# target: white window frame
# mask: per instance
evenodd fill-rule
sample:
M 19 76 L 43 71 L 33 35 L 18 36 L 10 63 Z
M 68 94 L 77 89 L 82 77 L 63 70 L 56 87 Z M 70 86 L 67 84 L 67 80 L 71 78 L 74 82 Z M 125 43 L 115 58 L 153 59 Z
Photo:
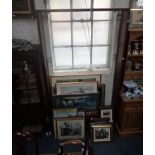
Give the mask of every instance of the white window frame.
M 98 66 L 93 65 L 93 67 L 83 68 L 78 68 L 74 69 L 70 68 L 66 69 L 58 69 L 58 71 L 55 67 L 55 58 L 53 48 L 53 44 L 52 39 L 53 39 L 51 36 L 51 47 L 52 47 L 51 51 L 52 57 L 53 71 L 53 75 L 57 76 L 62 75 L 71 75 L 94 74 L 111 74 L 112 72 L 112 67 L 114 51 L 115 31 L 116 33 L 116 16 L 117 12 L 114 13 L 112 10 L 112 18 L 111 23 L 112 23 L 109 29 L 110 33 L 111 32 L 109 36 L 110 39 L 109 44 L 110 42 L 109 47 L 109 48 L 107 60 L 108 60 L 107 62 L 107 66 L 103 68 L 103 66 L 98 67 Z M 50 16 L 49 14 L 49 17 L 51 20 Z M 48 23 L 51 24 L 51 22 Z M 50 26 L 51 28 L 51 25 Z

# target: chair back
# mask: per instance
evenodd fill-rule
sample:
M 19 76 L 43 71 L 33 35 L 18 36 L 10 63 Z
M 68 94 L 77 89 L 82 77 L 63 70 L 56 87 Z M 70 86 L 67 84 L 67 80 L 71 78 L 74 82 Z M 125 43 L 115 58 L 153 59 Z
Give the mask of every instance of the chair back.
M 86 143 L 81 140 L 68 140 L 59 144 L 59 151 L 58 155 L 63 155 L 63 154 L 67 155 L 68 154 L 64 152 L 64 147 L 66 146 L 70 146 L 68 145 L 72 146 L 70 145 L 76 145 L 80 147 L 81 151 L 81 155 L 86 155 Z
M 31 133 L 27 132 L 17 132 L 15 133 L 14 134 L 14 139 L 16 143 L 17 147 L 17 151 L 18 155 L 28 155 L 25 144 L 27 140 L 32 140 L 35 145 L 35 151 L 36 155 L 39 155 L 38 150 L 38 145 L 35 139 L 35 138 Z

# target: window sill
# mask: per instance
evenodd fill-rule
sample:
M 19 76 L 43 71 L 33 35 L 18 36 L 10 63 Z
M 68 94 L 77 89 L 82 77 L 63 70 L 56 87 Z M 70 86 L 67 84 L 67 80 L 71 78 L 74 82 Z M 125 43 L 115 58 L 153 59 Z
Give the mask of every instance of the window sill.
M 63 76 L 78 75 L 89 75 L 100 74 L 104 74 L 106 76 L 107 75 L 108 76 L 112 74 L 111 69 L 107 68 L 108 69 L 89 69 L 85 70 L 87 69 L 73 70 L 67 70 L 63 71 L 65 70 L 54 71 L 52 75 L 53 76 Z

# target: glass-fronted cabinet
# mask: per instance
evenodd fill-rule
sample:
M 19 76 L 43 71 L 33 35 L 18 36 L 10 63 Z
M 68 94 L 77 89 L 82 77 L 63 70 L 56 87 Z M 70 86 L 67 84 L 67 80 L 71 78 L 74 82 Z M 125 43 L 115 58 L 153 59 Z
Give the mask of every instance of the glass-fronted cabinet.
M 22 61 L 18 61 L 14 64 L 13 65 L 13 81 L 15 94 L 14 98 L 15 102 L 19 104 L 34 103 L 39 103 L 40 101 L 39 93 L 38 89 L 37 80 L 34 70 L 34 67 L 32 63 L 26 60 Z
M 45 118 L 45 105 L 46 107 L 45 99 L 46 93 L 44 84 L 43 71 L 42 67 L 43 65 L 41 60 L 39 48 L 38 46 L 34 46 L 33 48 L 27 51 L 23 50 L 20 51 L 18 48 L 13 48 L 12 51 L 12 87 L 13 105 L 12 109 L 13 117 L 13 125 L 17 125 L 21 126 L 29 124 L 39 124 L 43 122 Z

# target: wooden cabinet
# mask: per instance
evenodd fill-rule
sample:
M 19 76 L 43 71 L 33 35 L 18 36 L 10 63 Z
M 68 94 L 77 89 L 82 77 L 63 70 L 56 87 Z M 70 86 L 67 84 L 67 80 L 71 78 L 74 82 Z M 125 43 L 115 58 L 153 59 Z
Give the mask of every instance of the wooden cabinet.
M 39 48 L 38 46 L 33 46 L 33 48 L 27 51 L 21 50 L 21 51 L 16 48 L 13 48 L 12 53 L 12 87 L 13 101 L 12 112 L 13 122 L 13 126 L 17 126 L 21 127 L 25 125 L 34 124 L 43 124 L 45 121 L 46 116 L 45 107 L 45 99 L 46 101 L 45 95 L 46 93 L 44 85 L 43 74 L 42 65 L 43 65 L 41 60 Z
M 119 98 L 119 100 L 116 106 L 116 127 L 118 132 L 120 136 L 127 136 L 139 133 L 142 133 L 143 129 L 143 97 L 133 93 L 137 90 L 140 86 L 142 91 L 143 89 L 143 39 L 143 30 L 141 29 L 129 29 L 128 31 L 129 35 L 128 42 L 128 48 L 126 61 L 125 66 L 123 82 L 122 87 L 120 91 Z M 139 82 L 140 80 L 140 85 L 139 83 L 137 84 L 138 88 L 134 87 L 133 89 L 124 90 L 123 88 L 124 82 L 128 82 L 129 81 L 134 83 L 138 81 Z M 131 93 L 135 94 L 132 96 L 127 95 L 129 94 L 133 94 Z
M 117 122 L 116 124 L 117 130 L 120 136 L 128 136 L 132 134 L 141 133 L 142 133 L 143 129 L 143 100 L 141 99 L 125 99 L 120 93 L 120 101 L 117 106 L 118 110 L 118 116 L 116 122 Z

